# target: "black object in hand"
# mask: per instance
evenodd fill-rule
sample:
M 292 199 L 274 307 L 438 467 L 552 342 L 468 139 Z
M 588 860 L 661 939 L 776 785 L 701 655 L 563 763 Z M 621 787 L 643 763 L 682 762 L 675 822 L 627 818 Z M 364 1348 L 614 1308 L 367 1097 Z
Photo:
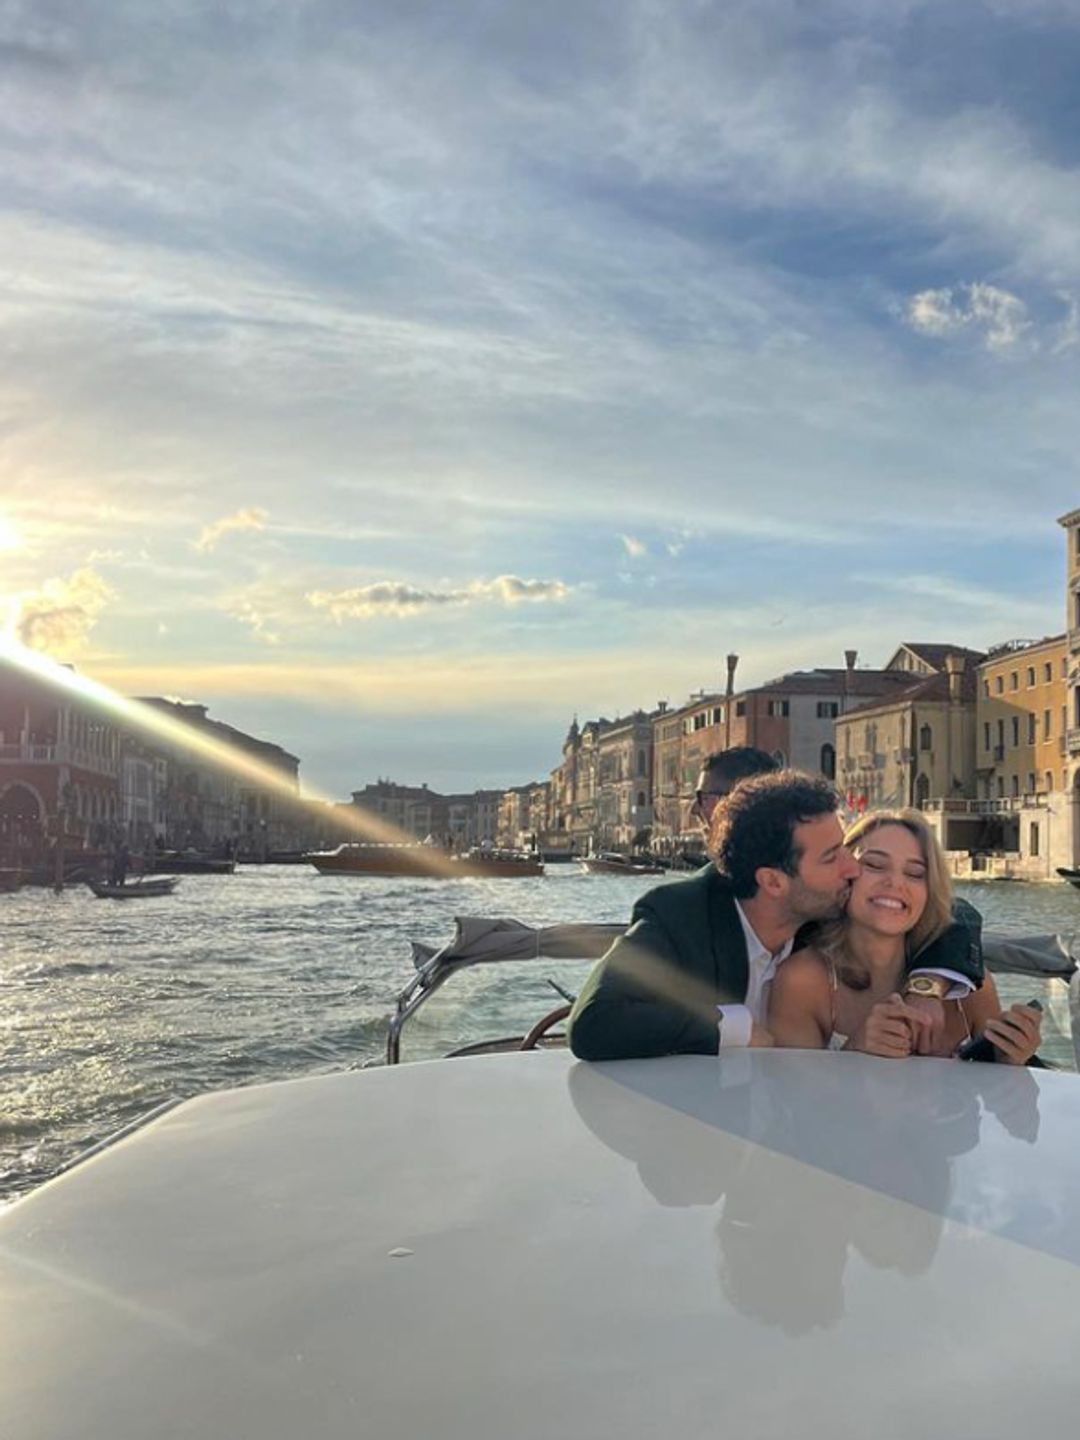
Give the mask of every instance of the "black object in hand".
M 985 1036 L 971 1037 L 958 1049 L 956 1058 L 963 1061 L 986 1062 L 997 1062 L 998 1052 L 992 1041 Z M 1026 1002 L 1028 1006 L 1041 1012 L 1042 1008 L 1041 1002 L 1036 998 Z

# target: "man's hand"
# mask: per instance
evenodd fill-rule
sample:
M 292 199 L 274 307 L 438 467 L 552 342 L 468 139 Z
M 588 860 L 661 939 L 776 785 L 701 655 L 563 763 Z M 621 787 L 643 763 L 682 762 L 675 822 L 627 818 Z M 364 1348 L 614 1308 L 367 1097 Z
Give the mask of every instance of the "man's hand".
M 943 1000 L 927 995 L 906 994 L 903 998 L 905 1003 L 924 1017 L 925 1023 L 915 1038 L 914 1052 L 923 1055 L 944 1055 L 948 1053 L 945 1040 L 946 1022 L 946 1012 Z
M 749 1044 L 750 1048 L 766 1048 L 775 1046 L 774 1036 L 767 1029 L 753 1021 Z
M 875 1005 L 858 1031 L 850 1038 L 847 1048 L 886 1058 L 906 1058 L 917 1051 L 918 1043 L 927 1024 L 925 1015 L 898 994 L 893 994 L 890 998 Z

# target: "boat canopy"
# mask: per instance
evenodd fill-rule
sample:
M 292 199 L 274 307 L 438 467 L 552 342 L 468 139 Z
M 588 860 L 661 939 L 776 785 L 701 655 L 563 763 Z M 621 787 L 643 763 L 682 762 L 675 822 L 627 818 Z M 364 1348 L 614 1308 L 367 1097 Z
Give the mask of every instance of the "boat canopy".
M 464 966 L 482 963 L 536 959 L 567 960 L 600 958 L 625 929 L 623 924 L 580 923 L 533 927 L 511 918 L 460 916 L 454 919 L 455 937 L 446 945 L 437 947 L 418 941 L 411 942 L 413 961 L 417 971 L 424 971 L 436 959 L 442 964 Z

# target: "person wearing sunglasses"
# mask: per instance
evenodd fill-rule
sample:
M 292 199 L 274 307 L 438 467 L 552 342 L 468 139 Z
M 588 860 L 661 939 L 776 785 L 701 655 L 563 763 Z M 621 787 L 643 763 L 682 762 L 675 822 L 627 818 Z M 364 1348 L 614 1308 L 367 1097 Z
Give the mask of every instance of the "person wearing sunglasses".
M 739 782 L 757 775 L 775 772 L 780 768 L 779 763 L 765 751 L 753 746 L 738 746 L 711 754 L 703 761 L 695 786 L 695 797 L 689 813 L 691 819 L 701 830 L 703 839 L 707 840 L 712 817 L 719 802 L 729 794 Z

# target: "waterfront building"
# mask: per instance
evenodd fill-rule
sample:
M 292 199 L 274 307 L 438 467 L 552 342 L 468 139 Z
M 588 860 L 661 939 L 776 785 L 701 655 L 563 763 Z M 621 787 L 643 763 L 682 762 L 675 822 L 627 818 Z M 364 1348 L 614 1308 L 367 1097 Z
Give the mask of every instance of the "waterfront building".
M 1066 532 L 1066 641 L 1067 645 L 1066 708 L 1063 758 L 1066 784 L 1072 816 L 1073 850 L 1074 859 L 1068 864 L 1075 864 L 1080 857 L 1080 745 L 1080 508 L 1061 517 L 1058 522 Z
M 363 789 L 352 792 L 351 804 L 358 809 L 370 813 L 410 838 L 423 840 L 431 836 L 445 843 L 449 838 L 449 813 L 447 797 L 430 789 L 426 782 L 418 786 L 403 785 L 388 779 L 379 778 L 376 782 L 367 784 Z
M 1065 745 L 1067 726 L 1067 636 L 1063 634 L 1038 640 L 1014 640 L 992 647 L 979 669 L 976 717 L 978 804 L 970 808 L 980 816 L 981 826 L 964 825 L 954 816 L 947 822 L 945 838 L 951 849 L 965 851 L 975 869 L 1033 879 L 1052 878 L 1055 865 L 1071 865 L 1072 841 Z
M 167 848 L 225 852 L 262 860 L 271 852 L 307 848 L 310 820 L 299 794 L 299 760 L 276 744 L 253 737 L 224 722 L 210 719 L 206 705 L 145 696 L 140 702 L 201 737 L 210 740 L 241 757 L 253 760 L 280 776 L 283 789 L 260 784 L 222 762 L 158 737 L 151 743 L 164 762 L 163 842 Z
M 595 830 L 599 733 L 609 723 L 605 720 L 591 721 L 580 727 L 575 716 L 563 743 L 561 764 L 551 773 L 550 819 L 547 848 L 580 855 L 590 853 Z
M 773 756 L 779 764 L 836 779 L 835 720 L 855 706 L 897 693 L 911 683 L 911 675 L 897 668 L 857 669 L 857 651 L 848 650 L 843 668 L 822 667 L 786 673 L 757 687 L 735 690 L 738 655 L 727 655 L 725 690 L 698 693 L 677 710 L 661 709 L 654 718 L 654 773 L 656 780 L 654 836 L 659 847 L 675 851 L 700 847 L 700 833 L 690 817 L 696 778 L 707 756 L 735 746 L 754 746 Z
M 532 846 L 541 849 L 545 848 L 546 839 L 551 827 L 551 785 L 549 780 L 535 782 L 529 789 L 529 831 Z
M 502 793 L 499 809 L 496 842 L 500 847 L 509 849 L 528 848 L 530 844 L 531 826 L 530 794 L 536 782 L 510 787 Z
M 898 686 L 888 696 L 853 707 L 835 719 L 837 783 L 851 811 L 907 806 L 926 807 L 931 800 L 970 800 L 975 794 L 976 664 L 984 655 L 961 646 L 901 644 L 885 668 Z
M 638 709 L 629 716 L 602 723 L 598 733 L 594 824 L 592 840 L 593 851 L 612 850 L 630 851 L 633 847 L 646 848 L 650 842 L 653 818 L 652 796 L 653 734 L 653 717 Z
M 59 843 L 65 853 L 104 851 L 116 842 L 121 816 L 121 731 L 100 708 L 83 701 L 5 661 L 0 661 L 0 867 L 29 868 L 42 864 L 49 849 Z

